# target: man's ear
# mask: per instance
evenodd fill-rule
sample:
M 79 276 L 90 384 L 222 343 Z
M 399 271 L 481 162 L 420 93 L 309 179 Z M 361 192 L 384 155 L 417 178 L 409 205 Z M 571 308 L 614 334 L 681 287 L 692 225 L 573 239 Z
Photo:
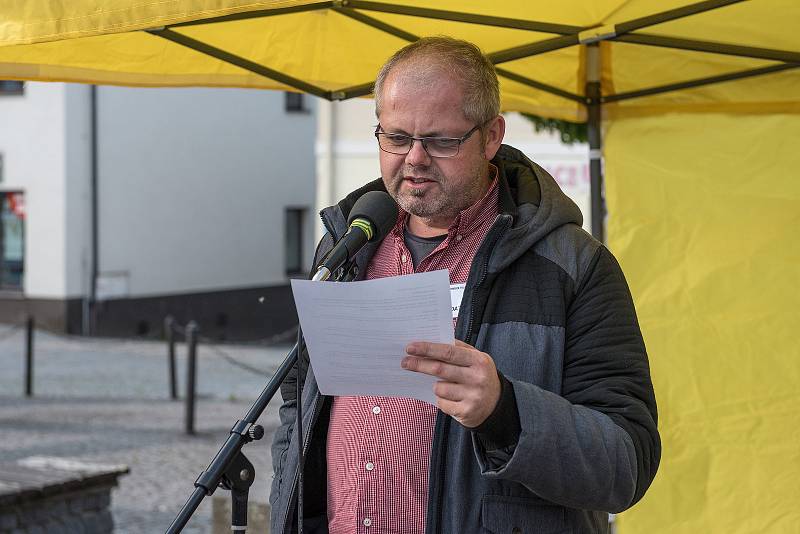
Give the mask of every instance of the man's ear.
M 485 144 L 484 155 L 487 161 L 492 160 L 499 149 L 503 140 L 505 132 L 505 121 L 503 115 L 499 115 L 490 121 L 484 131 Z

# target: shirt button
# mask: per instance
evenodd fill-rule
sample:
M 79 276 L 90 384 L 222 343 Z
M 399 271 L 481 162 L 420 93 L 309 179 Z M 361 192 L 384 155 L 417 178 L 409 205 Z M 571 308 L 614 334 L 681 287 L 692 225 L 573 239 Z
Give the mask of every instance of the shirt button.
M 372 471 L 374 468 L 375 467 L 373 463 L 371 462 L 367 462 L 369 463 L 366 463 L 365 467 L 367 471 Z
M 363 521 L 363 525 L 366 527 L 370 527 L 372 523 L 371 519 L 369 518 L 364 518 Z
M 372 408 L 372 413 L 377 415 L 378 414 L 381 412 L 381 408 L 377 405 Z
M 407 260 L 407 256 L 406 254 L 402 254 L 401 256 L 401 260 L 404 264 Z
M 456 235 L 456 238 L 455 238 L 457 242 L 462 240 L 463 238 L 464 237 L 460 234 Z

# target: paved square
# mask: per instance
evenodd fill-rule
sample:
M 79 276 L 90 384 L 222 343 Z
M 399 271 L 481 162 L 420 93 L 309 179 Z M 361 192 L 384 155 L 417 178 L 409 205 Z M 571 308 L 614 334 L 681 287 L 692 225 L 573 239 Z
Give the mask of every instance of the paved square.
M 150 534 L 165 531 L 193 489 L 194 480 L 216 453 L 235 421 L 243 416 L 291 347 L 218 346 L 220 350 L 236 360 L 267 372 L 262 376 L 233 365 L 209 346 L 199 345 L 195 436 L 184 435 L 184 400 L 170 401 L 169 394 L 166 344 L 161 342 L 63 337 L 37 331 L 34 346 L 34 398 L 24 398 L 24 331 L 9 332 L 9 325 L 0 325 L 0 457 L 7 462 L 30 456 L 60 456 L 102 463 L 128 465 L 131 471 L 112 493 L 112 507 L 117 533 Z M 257 479 L 249 494 L 251 502 L 267 502 L 272 473 L 269 445 L 278 422 L 279 392 L 260 420 L 267 433 L 263 439 L 243 449 L 256 468 Z M 211 497 L 207 497 L 183 532 L 195 534 L 211 533 Z M 178 393 L 183 398 L 186 362 L 186 345 L 177 345 Z M 214 496 L 225 493 L 218 489 Z

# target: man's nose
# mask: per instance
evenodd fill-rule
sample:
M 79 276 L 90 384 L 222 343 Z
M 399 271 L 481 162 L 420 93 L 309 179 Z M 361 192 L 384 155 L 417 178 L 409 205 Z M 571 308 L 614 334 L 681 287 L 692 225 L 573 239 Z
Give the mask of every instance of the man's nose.
M 418 140 L 415 140 L 410 150 L 406 156 L 406 163 L 413 166 L 426 166 L 430 164 L 430 157 L 424 147 L 422 141 Z

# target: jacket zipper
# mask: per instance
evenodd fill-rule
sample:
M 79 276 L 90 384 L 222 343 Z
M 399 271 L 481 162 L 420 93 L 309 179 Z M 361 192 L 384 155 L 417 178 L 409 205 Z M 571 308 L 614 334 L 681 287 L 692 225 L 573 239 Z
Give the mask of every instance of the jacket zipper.
M 441 533 L 443 520 L 442 516 L 443 508 L 444 491 L 442 487 L 445 476 L 445 464 L 444 459 L 446 455 L 448 438 L 451 421 L 451 417 L 446 417 L 443 421 L 442 429 L 441 450 L 439 455 L 438 478 L 440 485 L 437 497 L 437 524 L 436 529 L 437 533 Z M 502 228 L 497 230 L 497 235 L 493 237 L 493 240 L 485 255 L 479 279 L 473 290 L 471 297 L 472 303 L 470 310 L 470 316 L 464 342 L 474 346 L 474 342 L 471 338 L 475 317 L 474 297 L 476 289 L 483 285 L 487 275 L 489 259 L 491 252 L 495 247 L 507 225 L 505 223 Z M 497 219 L 501 219 L 502 215 L 498 215 Z
M 490 247 L 488 250 L 483 263 L 481 271 L 481 275 L 478 282 L 475 286 L 476 289 L 483 285 L 487 275 L 490 253 L 494 248 L 499 240 L 502 233 L 506 228 L 507 224 L 504 224 L 502 228 L 498 229 L 497 236 L 494 237 Z M 466 334 L 464 337 L 464 342 L 470 344 L 474 343 L 471 339 L 473 327 L 474 327 L 475 313 L 474 306 L 471 306 L 470 311 L 470 318 Z M 474 303 L 474 289 L 473 292 L 472 297 L 473 305 Z M 499 220 L 502 216 L 498 216 Z
M 303 441 L 303 458 L 307 457 L 307 453 L 310 442 L 312 429 L 318 414 L 318 407 L 320 404 L 320 396 L 317 397 L 312 408 L 312 414 L 306 435 L 307 436 L 302 437 Z M 298 463 L 297 469 L 295 472 L 288 499 L 289 506 L 287 510 L 287 514 L 285 518 L 282 532 L 287 532 L 289 521 L 293 514 L 290 514 L 291 508 L 291 504 L 293 497 L 296 492 L 299 478 L 299 471 L 300 467 Z

